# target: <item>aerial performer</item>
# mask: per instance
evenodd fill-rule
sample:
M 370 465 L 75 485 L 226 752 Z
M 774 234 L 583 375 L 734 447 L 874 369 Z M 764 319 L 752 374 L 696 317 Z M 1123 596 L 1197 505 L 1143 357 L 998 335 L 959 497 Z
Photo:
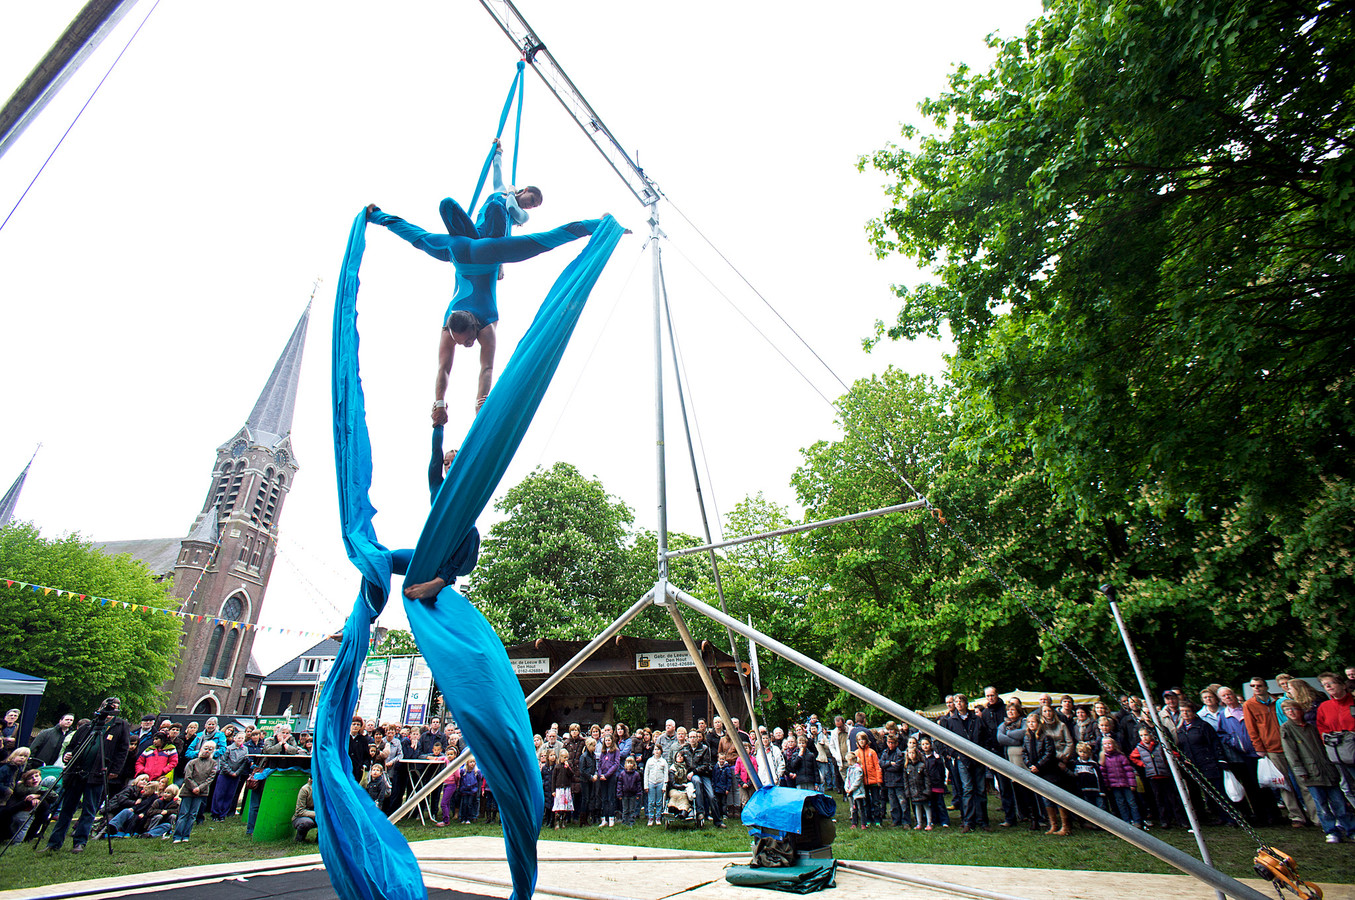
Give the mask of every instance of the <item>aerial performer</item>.
M 454 584 L 458 576 L 468 574 L 474 567 L 478 559 L 480 540 L 478 529 L 472 527 L 468 535 L 440 565 L 434 578 L 427 582 L 407 583 L 403 590 L 404 596 L 411 599 L 435 599 L 442 588 Z M 438 491 L 457 454 L 457 449 L 443 450 L 443 425 L 435 424 L 433 428 L 432 446 L 428 472 L 430 503 L 436 501 Z M 393 553 L 393 574 L 405 574 L 413 554 L 413 550 L 400 550 Z
M 480 366 L 475 405 L 478 414 L 492 388 L 496 342 L 496 324 L 499 319 L 496 290 L 499 267 L 504 263 L 521 262 L 594 232 L 600 220 L 575 221 L 546 232 L 518 236 L 480 237 L 477 227 L 454 200 L 446 197 L 439 206 L 449 234 L 434 234 L 379 209 L 374 203 L 367 207 L 368 221 L 383 226 L 435 258 L 455 265 L 455 292 L 442 318 L 432 419 L 435 426 L 447 423 L 445 395 L 456 346 L 480 346 Z M 500 198 L 508 217 L 512 214 L 505 195 Z

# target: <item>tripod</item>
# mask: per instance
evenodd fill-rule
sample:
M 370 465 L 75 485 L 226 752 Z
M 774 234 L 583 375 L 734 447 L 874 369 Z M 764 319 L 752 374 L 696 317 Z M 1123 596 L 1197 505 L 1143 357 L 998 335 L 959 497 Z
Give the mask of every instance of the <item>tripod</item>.
M 49 799 L 60 787 L 63 791 L 58 817 L 62 816 L 70 799 L 65 792 L 73 786 L 66 779 L 84 759 L 92 741 L 97 741 L 98 762 L 97 767 L 102 783 L 100 808 L 92 818 L 96 819 L 106 812 L 108 801 L 108 770 L 104 738 L 117 720 L 118 704 L 106 701 L 95 713 L 88 727 L 90 731 L 71 755 L 70 762 L 39 802 L 39 807 Z M 82 828 L 87 811 L 83 804 L 84 793 L 88 788 L 87 783 L 89 772 L 85 771 L 79 789 L 80 819 Z M 35 853 L 42 845 L 42 838 L 51 819 L 51 815 L 36 832 L 34 848 Z M 105 828 L 109 855 L 113 854 L 111 830 Z M 67 818 L 67 826 L 74 813 L 72 808 L 71 816 Z M 4 849 L 0 849 L 0 857 L 7 849 L 7 844 Z M 90 827 L 92 832 L 93 824 L 91 820 Z

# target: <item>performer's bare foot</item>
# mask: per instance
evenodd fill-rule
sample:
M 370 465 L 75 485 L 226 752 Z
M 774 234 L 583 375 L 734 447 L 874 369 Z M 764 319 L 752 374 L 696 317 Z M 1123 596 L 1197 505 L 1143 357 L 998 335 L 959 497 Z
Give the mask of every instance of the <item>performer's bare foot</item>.
M 446 581 L 439 576 L 430 581 L 405 587 L 403 593 L 408 599 L 428 599 L 435 598 L 446 585 Z

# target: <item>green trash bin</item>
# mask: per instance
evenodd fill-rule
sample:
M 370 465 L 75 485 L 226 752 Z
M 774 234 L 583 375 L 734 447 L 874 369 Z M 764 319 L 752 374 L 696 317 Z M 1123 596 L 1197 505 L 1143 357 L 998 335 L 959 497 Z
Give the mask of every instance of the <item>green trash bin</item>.
M 309 776 L 306 772 L 299 770 L 280 770 L 274 772 L 265 780 L 258 813 L 253 830 L 253 840 L 257 842 L 279 840 L 295 835 L 291 825 L 299 792 Z

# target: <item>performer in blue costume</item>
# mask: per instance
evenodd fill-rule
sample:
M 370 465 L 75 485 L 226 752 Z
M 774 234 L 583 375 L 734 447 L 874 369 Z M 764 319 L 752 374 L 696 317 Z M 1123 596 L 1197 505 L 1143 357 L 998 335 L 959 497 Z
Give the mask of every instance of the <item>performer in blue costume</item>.
M 492 192 L 480 209 L 475 224 L 478 237 L 482 238 L 503 237 L 509 234 L 509 224 L 520 227 L 526 224 L 530 216 L 526 211 L 540 206 L 544 200 L 540 188 L 530 185 L 519 190 L 510 191 L 502 182 L 502 150 L 500 141 L 495 138 L 492 162 Z M 498 278 L 502 278 L 501 269 Z
M 332 367 L 336 474 L 342 536 L 348 556 L 361 574 L 363 584 L 318 704 L 314 769 L 320 847 L 328 873 L 341 900 L 426 900 L 427 894 L 409 845 L 352 778 L 345 745 L 372 622 L 385 605 L 391 577 L 391 552 L 378 542 L 370 496 L 373 462 L 358 361 L 356 299 L 368 214 L 364 209 L 353 222 L 336 292 Z M 449 585 L 434 602 L 404 599 L 405 611 L 420 648 L 439 685 L 445 686 L 452 712 L 500 804 L 508 866 L 516 900 L 530 900 L 536 879 L 536 844 L 543 812 L 539 773 L 530 737 L 531 728 L 521 689 L 500 640 L 479 611 Z M 591 290 L 623 231 L 609 216 L 603 219 L 584 251 L 557 279 L 504 371 L 499 386 L 476 417 L 437 495 L 408 568 L 410 582 L 429 581 L 465 538 L 508 467 L 555 372 Z
M 405 597 L 412 599 L 434 599 L 443 588 L 455 584 L 457 576 L 469 574 L 477 563 L 480 544 L 480 535 L 477 528 L 472 527 L 469 534 L 439 568 L 435 577 L 429 581 L 416 584 L 407 584 L 402 591 Z M 443 425 L 435 425 L 433 429 L 432 446 L 428 472 L 428 481 L 430 492 L 430 503 L 436 500 L 438 491 L 457 454 L 456 448 L 443 453 Z M 393 552 L 392 567 L 393 574 L 405 574 L 414 550 L 399 550 Z
M 592 234 L 600 220 L 573 222 L 545 232 L 520 236 L 480 238 L 474 224 L 455 202 L 447 197 L 441 205 L 444 221 L 451 233 L 447 235 L 430 233 L 397 217 L 383 212 L 374 204 L 368 206 L 368 221 L 385 227 L 434 258 L 452 263 L 456 270 L 454 295 L 443 317 L 432 419 L 436 426 L 447 422 L 445 395 L 456 345 L 472 348 L 478 341 L 481 349 L 481 365 L 475 407 L 478 414 L 492 386 L 498 315 L 496 291 L 498 267 L 504 263 L 524 261 L 566 243 Z

